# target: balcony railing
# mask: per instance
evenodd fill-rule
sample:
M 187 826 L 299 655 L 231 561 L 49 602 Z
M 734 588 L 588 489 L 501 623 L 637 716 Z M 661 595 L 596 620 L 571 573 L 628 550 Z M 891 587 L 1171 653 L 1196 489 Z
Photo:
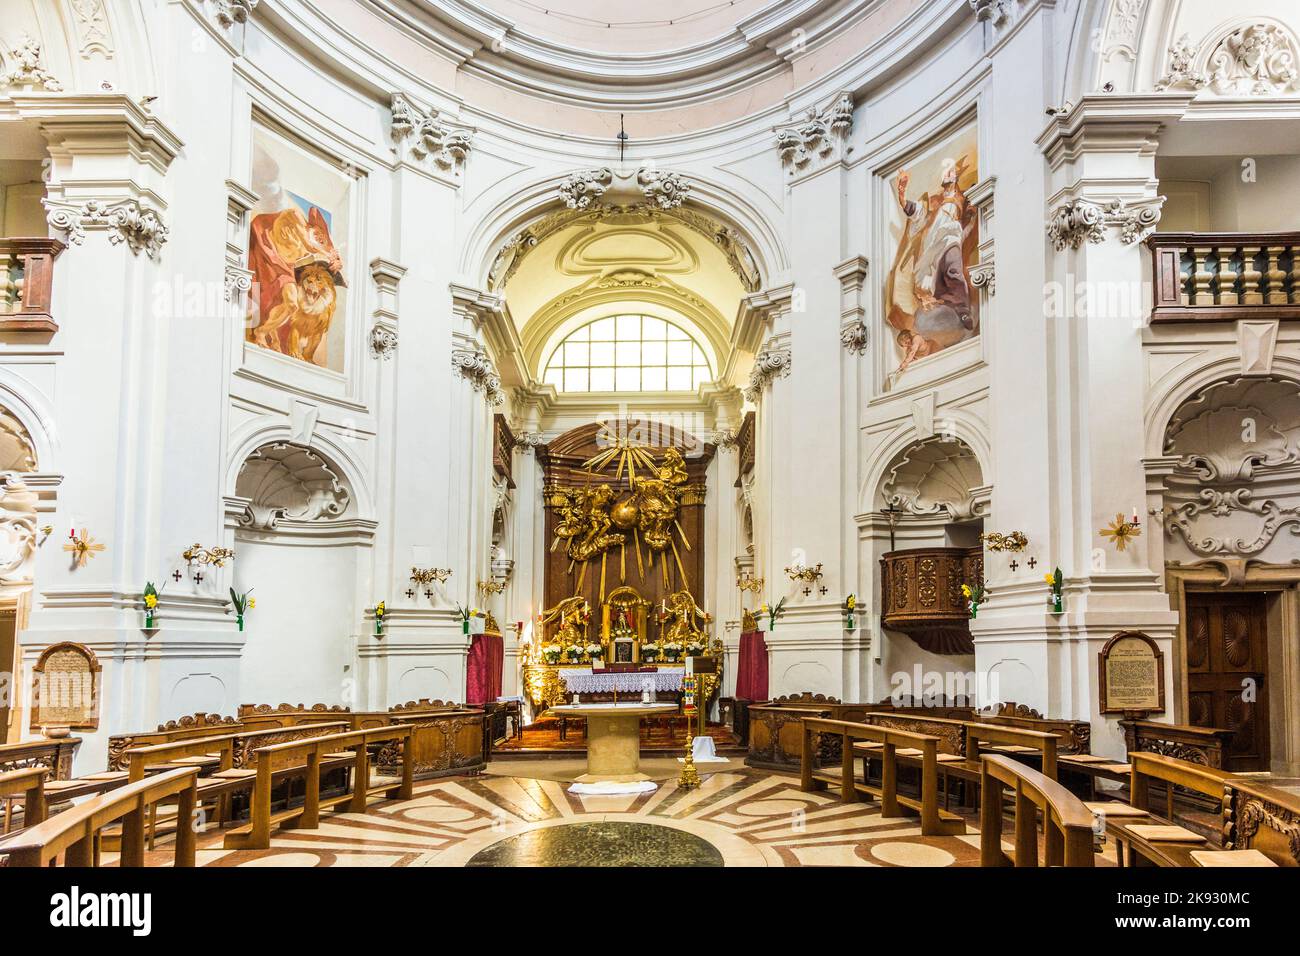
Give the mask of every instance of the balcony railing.
M 41 237 L 27 238 L 0 238 L 0 333 L 15 333 L 52 334 L 58 328 L 51 311 L 51 297 L 54 261 L 64 248 L 64 244 L 57 240 Z
M 1300 319 L 1300 232 L 1277 233 L 1157 233 L 1145 240 L 1152 253 L 1154 297 L 1151 322 L 1232 321 L 1242 318 Z

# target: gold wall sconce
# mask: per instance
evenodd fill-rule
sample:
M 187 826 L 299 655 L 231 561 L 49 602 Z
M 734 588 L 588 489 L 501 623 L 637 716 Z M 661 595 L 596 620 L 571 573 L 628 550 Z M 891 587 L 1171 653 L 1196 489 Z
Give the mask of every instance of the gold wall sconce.
M 411 571 L 410 580 L 423 587 L 429 587 L 435 580 L 443 584 L 453 573 L 451 569 L 433 568 L 422 568 L 412 567 Z
M 477 582 L 477 588 L 479 592 L 485 595 L 493 595 L 501 593 L 505 590 L 506 584 L 504 581 L 485 581 L 481 580 Z
M 990 551 L 1000 552 L 1004 551 L 1016 553 L 1023 552 L 1029 543 L 1026 535 L 1020 531 L 1013 531 L 1005 535 L 997 532 L 987 532 L 981 535 L 982 540 Z
M 760 577 L 756 577 L 750 572 L 746 572 L 738 576 L 736 584 L 739 591 L 743 592 L 751 592 L 757 594 L 761 592 L 765 584 L 765 579 Z
M 792 581 L 802 581 L 808 584 L 814 584 L 823 576 L 822 567 L 822 563 L 818 563 L 815 567 L 809 567 L 802 565 L 788 566 L 783 570 Z
M 222 547 L 204 548 L 200 543 L 196 543 L 182 553 L 182 557 L 189 565 L 196 562 L 202 565 L 208 564 L 219 568 L 224 566 L 225 561 L 233 558 L 235 554 L 234 550 Z

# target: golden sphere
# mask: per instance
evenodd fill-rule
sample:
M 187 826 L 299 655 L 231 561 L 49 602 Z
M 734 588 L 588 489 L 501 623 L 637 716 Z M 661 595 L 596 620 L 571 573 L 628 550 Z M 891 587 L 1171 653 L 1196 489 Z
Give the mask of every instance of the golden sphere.
M 635 499 L 627 498 L 615 504 L 610 513 L 611 521 L 617 527 L 623 530 L 629 530 L 637 524 L 639 513 Z

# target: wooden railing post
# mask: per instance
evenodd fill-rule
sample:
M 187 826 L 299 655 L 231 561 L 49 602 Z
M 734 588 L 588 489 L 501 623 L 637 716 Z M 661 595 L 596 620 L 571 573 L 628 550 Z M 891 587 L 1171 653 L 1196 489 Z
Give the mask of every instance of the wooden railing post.
M 303 811 L 298 822 L 299 827 L 310 829 L 319 828 L 319 815 L 321 780 L 320 764 L 321 754 L 321 744 L 316 744 L 307 755 L 305 779 L 305 793 Z
M 1015 831 L 1015 867 L 1036 867 L 1038 862 L 1037 837 L 1037 820 L 1036 805 L 1022 792 L 1022 786 L 1018 781 L 1014 793 Z M 999 799 L 999 813 L 1001 808 Z
M 1006 865 L 1007 861 L 1001 845 L 1002 839 L 1002 783 L 990 773 L 989 767 L 986 765 L 981 768 L 981 794 L 980 817 L 981 851 L 980 867 L 997 867 Z
M 250 822 L 251 828 L 245 848 L 264 849 L 269 848 L 271 824 L 271 794 L 273 778 L 271 756 L 267 754 L 259 754 L 257 762 L 255 783 L 250 804 Z
M 142 793 L 137 799 L 136 806 L 123 817 L 121 827 L 121 845 L 119 867 L 142 867 L 144 863 L 145 835 L 148 811 L 152 808 Z
M 197 788 L 198 771 L 196 767 L 187 787 L 180 791 L 177 806 L 176 829 L 176 842 L 174 866 L 190 868 L 195 867 L 197 836 L 196 830 Z
M 400 740 L 402 751 L 402 767 L 401 776 L 402 782 L 398 797 L 403 800 L 409 800 L 413 798 L 414 772 L 414 748 L 415 727 L 411 726 L 407 734 Z
M 939 822 L 938 801 L 937 740 L 924 740 L 923 745 L 921 792 L 922 806 L 921 817 L 923 834 L 938 832 Z
M 854 803 L 859 802 L 859 798 L 855 780 L 854 769 L 855 757 L 852 744 L 853 740 L 849 735 L 848 731 L 844 730 L 841 734 L 842 755 L 841 760 L 841 803 Z
M 355 746 L 356 756 L 354 766 L 353 793 L 349 806 L 350 811 L 356 813 L 364 813 L 366 809 L 369 783 L 369 754 L 364 735 L 360 742 Z
M 817 789 L 813 776 L 813 763 L 812 744 L 813 732 L 809 727 L 806 721 L 801 721 L 802 735 L 801 760 L 800 776 L 801 790 L 807 792 Z
M 896 747 L 890 736 L 886 733 L 881 752 L 882 765 L 881 780 L 881 818 L 891 818 L 900 816 L 897 798 L 897 760 Z

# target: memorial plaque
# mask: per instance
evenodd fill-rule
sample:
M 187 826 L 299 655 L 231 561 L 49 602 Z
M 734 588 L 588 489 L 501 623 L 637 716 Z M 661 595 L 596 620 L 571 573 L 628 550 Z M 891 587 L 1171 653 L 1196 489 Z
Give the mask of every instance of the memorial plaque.
M 1101 713 L 1163 712 L 1165 708 L 1163 656 L 1153 639 L 1141 632 L 1128 631 L 1118 633 L 1108 641 L 1099 654 L 1099 708 Z
M 93 651 L 81 644 L 62 642 L 46 648 L 33 668 L 33 703 L 31 721 L 33 727 L 62 727 L 91 730 L 98 727 L 100 666 Z

